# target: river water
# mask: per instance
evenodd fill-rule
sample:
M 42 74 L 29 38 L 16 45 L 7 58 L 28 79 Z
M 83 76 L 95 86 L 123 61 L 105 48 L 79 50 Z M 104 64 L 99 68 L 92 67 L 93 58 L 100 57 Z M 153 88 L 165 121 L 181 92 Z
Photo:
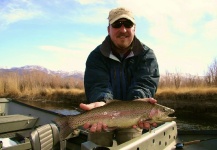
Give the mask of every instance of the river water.
M 181 130 L 217 130 L 217 113 L 200 113 L 189 111 L 185 111 L 179 110 L 173 115 L 178 118 L 176 120 L 176 121 L 178 129 Z M 24 103 L 41 108 L 55 112 L 66 115 L 75 115 L 81 112 L 82 112 L 77 105 L 75 105 L 67 103 L 62 103 L 43 101 L 23 101 Z

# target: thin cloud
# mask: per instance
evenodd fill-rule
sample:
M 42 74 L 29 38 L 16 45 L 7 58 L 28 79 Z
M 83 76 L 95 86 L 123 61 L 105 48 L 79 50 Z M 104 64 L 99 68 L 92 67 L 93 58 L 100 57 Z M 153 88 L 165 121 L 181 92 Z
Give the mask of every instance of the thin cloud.
M 96 37 L 92 36 L 88 36 L 84 34 L 79 34 L 81 35 L 77 35 L 77 41 L 76 39 L 70 40 L 64 44 L 65 46 L 66 47 L 50 45 L 45 45 L 39 46 L 40 49 L 50 53 L 47 55 L 52 55 L 53 61 L 52 60 L 48 61 L 47 59 L 47 63 L 50 62 L 49 64 L 50 68 L 57 69 L 58 67 L 66 71 L 70 69 L 68 68 L 72 68 L 73 70 L 82 71 L 82 73 L 85 69 L 85 63 L 88 56 L 90 52 L 94 49 L 104 40 L 105 36 Z
M 68 71 L 69 71 L 69 68 L 71 68 L 74 70 L 80 71 L 84 71 L 85 67 L 85 60 L 86 60 L 89 53 L 88 51 L 74 50 L 76 49 L 72 50 L 71 48 L 66 48 L 55 46 L 47 45 L 43 45 L 45 46 L 40 46 L 40 49 L 50 52 L 50 55 L 52 55 L 52 61 L 49 57 L 49 60 L 47 60 L 46 64 L 48 64 L 50 68 L 52 68 L 56 70 L 60 70 L 56 68 L 61 68 L 61 70 Z
M 217 18 L 217 10 L 216 12 L 217 1 L 215 0 L 203 1 L 205 0 L 188 0 L 187 2 L 182 0 L 166 0 L 162 1 L 154 0 L 151 1 L 147 0 L 139 1 L 141 0 L 134 0 L 133 2 L 130 0 L 118 0 L 118 5 L 130 8 L 134 12 L 136 16 L 141 17 L 148 21 L 150 28 L 150 34 L 154 37 L 158 38 L 160 37 L 163 39 L 169 36 L 173 39 L 173 36 L 170 35 L 175 33 L 181 34 L 185 34 L 189 36 L 199 32 L 198 27 L 201 22 L 204 26 L 207 23 L 204 17 L 205 14 L 207 14 L 214 18 Z
M 29 12 L 28 10 L 18 9 L 14 9 L 10 10 L 10 13 L 4 14 L 3 13 L 3 17 L 6 22 L 6 24 L 10 24 L 21 20 L 25 20 L 30 19 L 36 16 L 40 15 L 40 12 Z
M 92 8 L 84 9 L 85 8 L 81 9 L 73 10 L 69 11 L 69 13 L 70 15 L 65 16 L 69 21 L 70 19 L 73 23 L 77 23 L 94 24 L 102 24 L 107 23 L 107 21 L 108 13 L 110 9 L 105 7 L 100 8 L 99 6 L 99 8 L 91 7 Z
M 36 6 L 31 3 L 31 1 L 23 0 L 12 0 L 5 2 L 1 4 L 0 19 L 0 27 L 2 27 L 2 28 L 13 23 L 23 20 L 27 20 L 33 18 L 37 16 L 39 16 L 43 13 L 39 10 L 38 10 Z
M 107 1 L 106 0 L 102 1 L 104 0 L 74 0 L 76 1 L 83 5 L 92 4 L 105 4 Z
M 173 72 L 176 70 L 179 70 L 183 72 L 190 72 L 193 74 L 198 73 L 202 74 L 202 71 L 206 69 L 207 65 L 217 56 L 215 51 L 217 47 L 215 40 L 217 39 L 217 20 L 216 22 L 217 14 L 216 8 L 217 4 L 217 0 L 211 0 L 207 1 L 203 0 L 188 0 L 187 2 L 182 0 L 163 0 L 165 1 L 151 0 L 153 1 L 145 0 L 141 1 L 137 0 L 132 1 L 130 0 L 118 0 L 117 2 L 119 6 L 123 6 L 129 8 L 135 13 L 136 19 L 140 19 L 146 22 L 148 25 L 145 26 L 144 30 L 137 31 L 137 35 L 139 34 L 141 36 L 141 40 L 145 42 L 149 46 L 154 49 L 157 56 L 160 67 L 161 73 L 164 72 L 164 69 L 168 69 Z M 206 53 L 203 53 L 205 49 Z
M 58 46 L 44 45 L 43 46 L 39 46 L 40 49 L 46 51 L 58 53 L 68 53 L 66 54 L 70 53 L 74 53 L 73 52 L 71 49 L 59 47 Z
M 105 36 L 93 37 L 95 36 L 88 36 L 85 34 L 79 34 L 78 36 L 77 34 L 77 39 L 67 40 L 69 41 L 64 43 L 65 47 L 60 46 L 48 45 L 43 45 L 39 46 L 39 49 L 50 52 L 59 53 L 68 55 L 69 54 L 76 54 L 87 55 L 94 49 L 104 40 Z
M 17 0 L 9 0 L 5 2 L 0 4 L 1 11 L 0 12 L 0 27 L 2 28 L 13 23 L 15 23 L 24 20 L 28 20 L 37 18 L 41 20 L 44 19 L 44 21 L 49 20 L 49 22 L 62 22 L 62 21 L 70 23 L 74 23 L 79 24 L 77 23 L 94 24 L 103 24 L 107 23 L 107 21 L 108 13 L 112 4 L 115 4 L 115 1 L 110 1 L 109 3 L 105 0 L 104 1 L 92 0 L 73 0 L 75 1 L 64 0 L 60 1 L 60 0 L 49 1 L 45 1 Z
M 87 36 L 87 34 L 81 33 L 78 36 L 77 34 L 77 39 L 75 42 L 75 38 L 72 42 L 71 39 L 67 45 L 69 45 L 67 46 L 73 49 L 81 50 L 82 51 L 86 51 L 84 50 L 90 51 L 96 48 L 96 46 L 97 46 L 102 43 L 102 42 L 104 39 L 106 35 L 98 36 L 91 35 Z M 105 29 L 106 31 L 106 26 Z
M 207 38 L 213 40 L 215 39 L 216 41 L 217 35 L 217 20 L 213 20 L 209 22 L 205 25 L 205 30 L 204 34 L 205 38 Z

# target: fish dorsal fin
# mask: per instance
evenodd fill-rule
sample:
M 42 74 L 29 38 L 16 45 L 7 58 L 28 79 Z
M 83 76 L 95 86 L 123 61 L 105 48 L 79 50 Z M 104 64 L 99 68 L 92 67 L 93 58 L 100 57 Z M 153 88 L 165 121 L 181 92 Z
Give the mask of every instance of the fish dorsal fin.
M 106 104 L 117 102 L 120 102 L 122 100 L 118 100 L 114 99 L 112 100 L 108 100 L 107 99 Z

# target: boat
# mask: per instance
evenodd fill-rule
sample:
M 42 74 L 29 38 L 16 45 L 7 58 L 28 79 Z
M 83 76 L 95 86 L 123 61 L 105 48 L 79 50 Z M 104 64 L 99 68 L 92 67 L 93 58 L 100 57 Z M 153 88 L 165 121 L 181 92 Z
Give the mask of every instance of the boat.
M 177 127 L 177 125 L 175 121 L 164 123 L 153 129 L 149 132 L 144 132 L 142 135 L 122 144 L 118 145 L 114 142 L 113 147 L 102 147 L 91 142 L 87 140 L 88 131 L 80 128 L 73 133 L 63 141 L 59 141 L 58 131 L 58 127 L 54 124 L 53 120 L 64 114 L 60 114 L 40 108 L 28 105 L 12 99 L 6 98 L 0 98 L 0 144 L 1 150 L 15 150 L 36 149 L 34 150 L 42 149 L 47 150 L 49 146 L 51 146 L 57 149 L 78 150 L 146 150 L 172 150 L 176 149 L 201 150 L 217 150 L 217 131 L 180 131 Z

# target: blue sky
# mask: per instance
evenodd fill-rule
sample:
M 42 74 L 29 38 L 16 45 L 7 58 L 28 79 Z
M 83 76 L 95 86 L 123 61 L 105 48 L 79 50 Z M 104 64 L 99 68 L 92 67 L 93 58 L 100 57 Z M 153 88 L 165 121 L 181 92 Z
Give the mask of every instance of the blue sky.
M 122 6 L 130 9 L 134 12 L 136 21 L 136 35 L 141 41 L 154 50 L 158 60 L 161 74 L 165 74 L 165 72 L 176 73 L 176 72 L 187 73 L 194 75 L 204 75 L 204 74 L 217 56 L 217 13 L 216 8 L 217 4 L 217 0 L 161 0 L 104 0 L 0 0 L 0 68 L 4 68 L 19 67 L 27 65 L 37 65 L 45 67 L 52 70 L 73 71 L 84 71 L 86 58 L 91 51 L 102 42 L 107 34 L 108 14 L 111 9 Z

